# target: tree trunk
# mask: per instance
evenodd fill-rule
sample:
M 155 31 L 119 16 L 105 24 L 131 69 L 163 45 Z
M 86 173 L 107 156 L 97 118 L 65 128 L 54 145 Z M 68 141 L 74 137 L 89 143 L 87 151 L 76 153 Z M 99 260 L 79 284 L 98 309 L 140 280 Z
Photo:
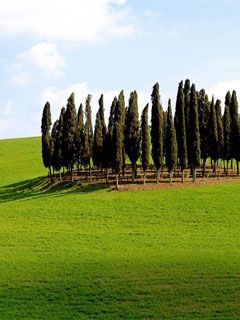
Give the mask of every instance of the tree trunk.
M 233 159 L 231 159 L 231 169 L 233 169 Z
M 49 166 L 49 172 L 50 180 L 53 181 L 52 175 L 51 166 Z
M 203 178 L 205 178 L 206 168 L 206 159 L 203 159 L 203 169 L 202 174 Z
M 229 168 L 228 170 L 229 166 L 229 160 L 227 160 L 227 171 L 226 171 L 228 178 L 229 176 Z
M 116 188 L 118 191 L 119 187 L 119 176 L 120 175 L 116 174 Z
M 158 169 L 157 172 L 157 184 L 159 184 L 160 180 L 160 169 Z
M 109 183 L 109 179 L 108 166 L 106 169 L 106 183 Z
M 170 184 L 172 184 L 173 171 L 171 170 L 169 173 Z
M 239 162 L 240 161 L 236 160 L 237 170 L 237 176 L 239 176 Z
M 70 169 L 70 181 L 73 182 L 73 169 L 71 164 Z
M 144 186 L 146 183 L 146 171 L 144 171 L 143 182 Z
M 132 166 L 132 182 L 134 183 L 135 182 L 136 174 L 136 163 L 133 163 Z
M 89 175 L 90 183 L 92 183 L 92 179 L 91 170 L 91 166 L 89 162 Z
M 196 180 L 196 168 L 193 168 L 193 182 L 197 181 Z
M 62 181 L 61 170 L 60 168 L 59 173 L 59 181 Z
M 182 183 L 184 183 L 184 169 L 182 169 Z

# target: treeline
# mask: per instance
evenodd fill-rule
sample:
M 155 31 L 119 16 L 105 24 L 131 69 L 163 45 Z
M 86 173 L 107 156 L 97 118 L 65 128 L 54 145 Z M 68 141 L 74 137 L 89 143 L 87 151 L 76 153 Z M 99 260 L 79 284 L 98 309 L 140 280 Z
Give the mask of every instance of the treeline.
M 104 110 L 104 98 L 102 94 L 99 100 L 99 107 L 96 117 L 94 131 L 92 124 L 91 95 L 87 95 L 85 109 L 81 103 L 77 112 L 75 107 L 74 92 L 68 99 L 66 108 L 62 108 L 59 117 L 52 126 L 50 107 L 49 101 L 45 104 L 42 116 L 42 155 L 44 166 L 49 169 L 49 174 L 52 179 L 55 171 L 59 172 L 59 177 L 61 181 L 62 174 L 70 176 L 71 182 L 73 178 L 73 170 L 89 169 L 90 176 L 92 167 L 105 172 L 106 179 L 108 183 L 109 168 L 115 173 L 117 188 L 119 176 L 124 175 L 126 167 L 126 157 L 131 162 L 132 170 L 132 181 L 134 182 L 137 176 L 137 164 L 140 158 L 144 176 L 144 184 L 146 179 L 146 172 L 152 160 L 156 169 L 157 184 L 159 183 L 160 175 L 164 167 L 168 168 L 170 181 L 172 180 L 174 169 L 179 168 L 182 172 L 182 182 L 184 178 L 184 170 L 190 168 L 194 181 L 196 177 L 196 169 L 202 167 L 202 176 L 205 176 L 206 162 L 210 157 L 213 174 L 215 173 L 219 160 L 224 161 L 225 174 L 228 175 L 229 166 L 235 160 L 237 167 L 237 172 L 239 176 L 240 144 L 240 124 L 236 91 L 226 93 L 224 113 L 222 115 L 221 100 L 210 100 L 204 89 L 197 91 L 195 85 L 186 80 L 179 83 L 177 95 L 175 113 L 173 118 L 171 100 L 169 100 L 167 110 L 164 111 L 161 102 L 158 82 L 153 87 L 151 98 L 151 124 L 149 123 L 148 114 L 149 104 L 145 106 L 139 120 L 138 103 L 138 96 L 136 91 L 131 92 L 127 107 L 125 102 L 124 91 L 120 92 L 119 96 L 114 98 L 112 102 L 108 124 L 105 123 Z

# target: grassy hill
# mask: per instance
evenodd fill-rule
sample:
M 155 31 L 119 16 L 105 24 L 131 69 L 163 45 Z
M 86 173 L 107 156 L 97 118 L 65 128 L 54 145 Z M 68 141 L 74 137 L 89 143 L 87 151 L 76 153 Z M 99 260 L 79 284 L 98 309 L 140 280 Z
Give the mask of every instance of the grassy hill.
M 48 186 L 43 176 L 46 172 L 41 165 L 40 138 L 26 138 L 0 141 L 0 309 L 0 319 L 110 319 L 240 319 L 240 307 L 240 184 L 234 184 L 178 189 L 153 190 L 134 192 L 110 192 L 106 186 L 74 185 L 63 189 Z

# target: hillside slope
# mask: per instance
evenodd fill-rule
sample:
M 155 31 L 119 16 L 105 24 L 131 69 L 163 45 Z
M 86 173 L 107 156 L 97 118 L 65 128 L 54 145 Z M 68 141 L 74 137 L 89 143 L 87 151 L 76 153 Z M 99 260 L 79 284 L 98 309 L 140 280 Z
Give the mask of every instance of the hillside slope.
M 240 184 L 236 184 L 179 189 L 153 190 L 134 192 L 110 192 L 105 185 L 95 186 L 75 184 L 66 188 L 50 187 L 43 176 L 47 171 L 42 168 L 39 138 L 0 140 L 0 173 L 1 177 L 0 196 L 0 316 L 0 320 L 19 319 L 141 319 L 239 319 L 240 315 L 240 213 Z

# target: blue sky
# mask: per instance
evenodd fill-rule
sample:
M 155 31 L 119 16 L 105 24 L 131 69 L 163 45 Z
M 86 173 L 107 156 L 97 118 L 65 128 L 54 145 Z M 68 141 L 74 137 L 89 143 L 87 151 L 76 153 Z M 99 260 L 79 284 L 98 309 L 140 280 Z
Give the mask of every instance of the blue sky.
M 136 89 L 139 93 L 139 105 L 140 111 L 150 99 L 151 88 L 157 80 L 160 84 L 161 96 L 164 109 L 168 98 L 172 98 L 174 104 L 178 83 L 183 79 L 188 78 L 197 85 L 197 89 L 205 88 L 209 94 L 223 99 L 226 91 L 235 89 L 239 93 L 240 81 L 240 2 L 236 0 L 124 0 L 40 0 L 0 0 L 0 60 L 1 64 L 0 73 L 1 77 L 0 94 L 0 139 L 4 138 L 39 135 L 42 108 L 46 100 L 51 102 L 53 121 L 57 117 L 61 107 L 65 105 L 68 97 L 73 90 L 76 95 L 76 104 L 83 103 L 88 92 L 93 95 L 92 107 L 94 114 L 98 106 L 97 101 L 101 93 L 105 94 L 106 119 L 111 101 L 121 89 L 125 90 L 127 102 L 129 92 Z

